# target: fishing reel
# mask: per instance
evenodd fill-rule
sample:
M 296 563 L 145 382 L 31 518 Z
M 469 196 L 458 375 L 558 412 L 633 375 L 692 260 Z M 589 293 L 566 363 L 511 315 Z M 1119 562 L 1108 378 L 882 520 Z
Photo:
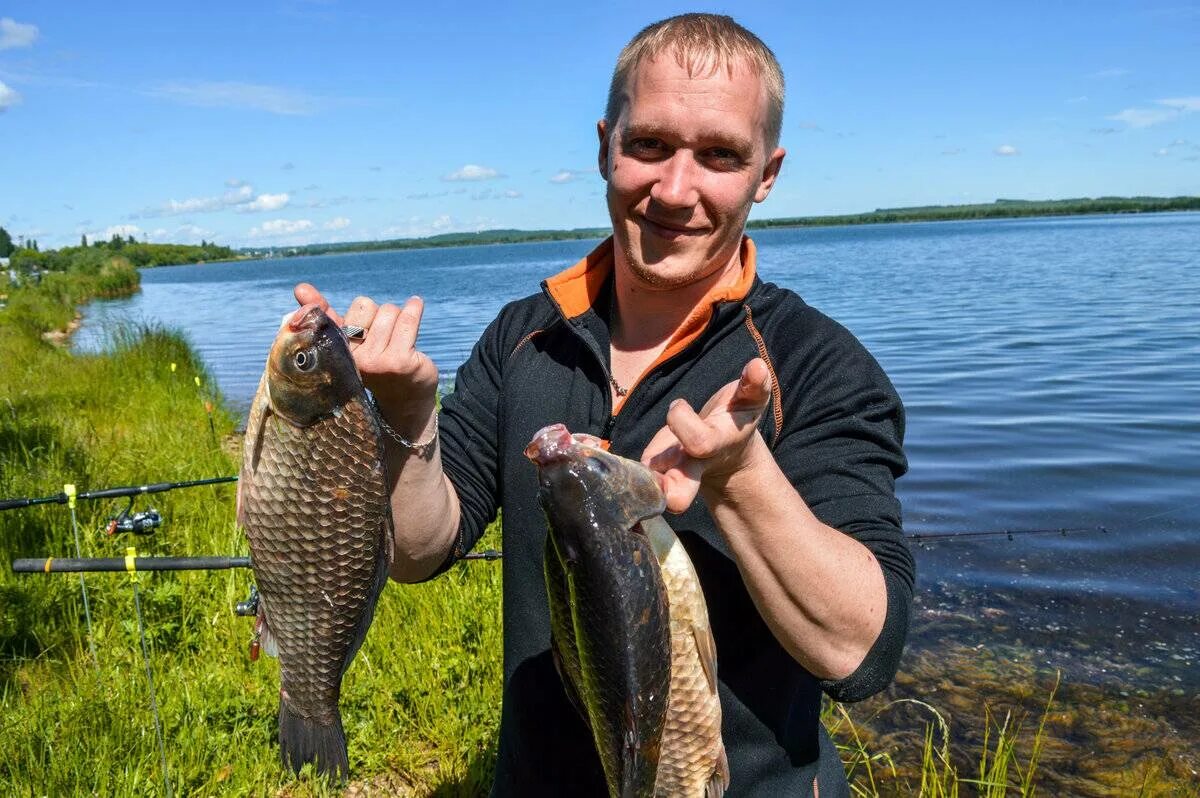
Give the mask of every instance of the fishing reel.
M 153 534 L 154 530 L 162 526 L 162 516 L 154 507 L 140 512 L 132 512 L 133 498 L 131 497 L 128 504 L 120 511 L 108 519 L 105 528 L 105 532 L 109 537 L 117 533 L 127 533 L 141 536 Z
M 235 615 L 243 617 L 256 617 L 258 613 L 260 595 L 255 584 L 251 584 L 249 595 L 246 600 L 239 602 L 235 605 Z

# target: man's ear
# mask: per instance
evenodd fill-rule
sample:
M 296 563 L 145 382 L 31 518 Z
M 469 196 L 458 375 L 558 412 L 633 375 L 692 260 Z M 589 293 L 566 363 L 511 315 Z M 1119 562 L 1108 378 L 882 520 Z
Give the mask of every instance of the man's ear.
M 598 162 L 598 166 L 601 177 L 607 181 L 609 176 L 608 170 L 609 152 L 608 125 L 606 119 L 602 119 L 597 122 L 597 130 L 599 141 Z
M 783 148 L 777 147 L 768 160 L 763 170 L 762 176 L 754 197 L 755 203 L 764 201 L 769 194 L 779 174 L 786 152 Z

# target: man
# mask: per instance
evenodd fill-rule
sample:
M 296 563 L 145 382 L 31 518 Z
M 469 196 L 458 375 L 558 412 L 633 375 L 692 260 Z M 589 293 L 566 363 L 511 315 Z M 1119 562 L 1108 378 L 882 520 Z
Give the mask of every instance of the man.
M 423 304 L 415 296 L 401 308 L 357 298 L 344 321 L 369 329 L 354 356 L 397 440 L 390 448 L 396 528 L 394 579 L 425 580 L 467 552 L 502 506 L 504 551 L 504 695 L 494 796 L 604 795 L 604 779 L 588 731 L 567 699 L 552 662 L 542 560 L 545 523 L 538 506 L 536 472 L 521 453 L 537 429 L 554 422 L 606 439 L 615 453 L 641 459 L 661 474 L 674 526 L 696 566 L 706 595 L 717 649 L 724 738 L 731 769 L 730 795 L 848 795 L 844 771 L 818 720 L 821 692 L 852 701 L 880 690 L 893 677 L 908 625 L 914 565 L 903 541 L 893 480 L 904 472 L 902 404 L 885 375 L 853 336 L 794 295 L 757 279 L 755 246 L 743 233 L 750 207 L 766 198 L 780 172 L 783 79 L 774 56 L 755 36 L 726 17 L 688 14 L 651 25 L 629 43 L 617 63 L 605 118 L 598 123 L 600 173 L 606 181 L 613 236 L 580 262 L 544 283 L 542 293 L 507 305 L 477 344 L 436 416 L 437 369 L 415 346 Z M 313 286 L 299 285 L 297 300 L 324 302 Z

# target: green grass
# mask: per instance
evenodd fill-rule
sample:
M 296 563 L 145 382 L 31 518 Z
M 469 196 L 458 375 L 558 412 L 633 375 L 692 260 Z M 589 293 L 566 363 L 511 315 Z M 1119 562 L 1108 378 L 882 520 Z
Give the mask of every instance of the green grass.
M 116 330 L 110 353 L 77 357 L 43 339 L 47 324 L 71 319 L 75 304 L 101 289 L 85 275 L 76 283 L 10 291 L 8 308 L 0 311 L 0 498 L 55 495 L 68 480 L 82 490 L 235 474 L 240 460 L 236 424 L 186 340 L 153 326 Z M 140 796 L 165 792 L 130 580 L 125 574 L 92 574 L 85 577 L 94 632 L 89 640 L 77 575 L 16 575 L 3 566 L 0 576 L 0 794 Z M 490 782 L 501 696 L 500 566 L 482 562 L 460 565 L 428 585 L 388 585 L 365 643 L 346 677 L 341 704 L 357 794 L 480 795 Z M 235 616 L 232 607 L 246 596 L 252 575 L 246 571 L 141 575 L 139 587 L 171 782 L 176 795 L 326 795 L 340 792 L 307 774 L 296 780 L 280 767 L 276 740 L 278 664 L 265 657 L 255 663 L 247 657 L 252 620 Z M 1016 714 L 988 715 L 965 754 L 939 709 L 921 703 L 917 744 L 895 745 L 851 719 L 862 709 L 830 705 L 824 720 L 840 746 L 856 795 L 1034 795 L 1049 705 L 1033 731 Z M 146 555 L 246 554 L 246 543 L 235 523 L 232 484 L 166 492 L 139 500 L 134 509 L 159 508 L 166 523 L 152 538 L 108 538 L 98 530 L 122 502 L 80 502 L 76 513 L 84 556 L 120 556 L 130 544 Z M 71 514 L 63 505 L 0 512 L 0 559 L 74 554 Z M 483 545 L 496 546 L 494 529 Z

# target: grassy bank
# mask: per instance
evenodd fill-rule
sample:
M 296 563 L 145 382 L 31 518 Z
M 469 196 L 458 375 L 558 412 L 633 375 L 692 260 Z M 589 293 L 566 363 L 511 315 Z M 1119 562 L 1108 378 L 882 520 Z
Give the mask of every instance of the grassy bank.
M 201 363 L 179 335 L 152 327 L 120 330 L 108 354 L 77 357 L 44 339 L 47 324 L 72 318 L 75 303 L 101 290 L 82 275 L 69 284 L 21 288 L 0 313 L 0 498 L 56 494 L 68 480 L 83 489 L 231 475 L 238 470 L 237 421 L 224 407 Z M 96 574 L 85 577 L 93 629 L 89 639 L 78 577 L 71 575 L 13 575 L 6 565 L 12 558 L 74 554 L 71 514 L 63 505 L 44 505 L 0 513 L 0 724 L 0 794 L 142 796 L 165 792 L 131 585 L 125 574 Z M 366 642 L 347 676 L 341 701 L 357 795 L 478 795 L 487 792 L 500 704 L 500 565 L 475 562 L 423 586 L 388 585 Z M 859 795 L 1029 794 L 1043 781 L 1042 759 L 1070 757 L 1069 733 L 1080 731 L 1079 710 L 1061 710 L 1064 686 L 1046 714 L 1053 683 L 1032 668 L 1015 668 L 971 650 L 954 659 L 917 660 L 882 704 L 827 708 L 825 720 L 839 742 Z M 247 571 L 142 575 L 139 587 L 172 787 L 181 795 L 315 795 L 336 792 L 315 781 L 292 779 L 280 769 L 275 739 L 279 668 L 274 660 L 248 660 L 251 621 L 232 614 L 252 581 Z M 245 554 L 246 545 L 234 522 L 234 487 L 221 485 L 157 494 L 134 509 L 159 508 L 166 523 L 153 537 L 109 538 L 99 531 L 118 504 L 81 502 L 76 513 L 84 556 L 121 556 L 128 544 L 149 555 Z M 1147 759 L 1131 794 L 1188 794 L 1182 776 Z M 936 691 L 940 683 L 973 670 L 992 674 L 973 692 Z M 901 716 L 900 731 L 881 730 L 875 720 Z M 999 682 L 1023 685 L 1021 695 L 995 693 Z M 915 695 L 928 702 L 929 710 L 907 700 Z

